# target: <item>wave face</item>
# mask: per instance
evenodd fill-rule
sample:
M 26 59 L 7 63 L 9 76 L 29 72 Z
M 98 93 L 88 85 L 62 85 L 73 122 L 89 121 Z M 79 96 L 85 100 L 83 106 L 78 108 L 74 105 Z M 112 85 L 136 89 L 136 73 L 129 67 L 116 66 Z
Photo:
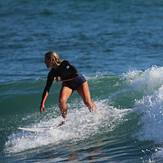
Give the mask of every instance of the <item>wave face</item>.
M 7 108 L 1 110 L 1 128 L 3 132 L 1 136 L 2 153 L 9 160 L 19 161 L 21 160 L 36 159 L 41 160 L 44 158 L 51 156 L 53 162 L 61 161 L 79 160 L 86 161 L 91 157 L 95 162 L 108 160 L 111 161 L 129 160 L 132 154 L 132 160 L 139 161 L 143 161 L 162 160 L 162 146 L 163 136 L 162 132 L 163 120 L 163 74 L 163 68 L 154 66 L 144 71 L 133 70 L 118 76 L 110 75 L 104 75 L 88 76 L 87 78 L 92 90 L 92 95 L 97 106 L 97 112 L 93 113 L 90 113 L 76 93 L 70 98 L 68 117 L 65 124 L 58 128 L 58 124 L 62 121 L 57 104 L 59 89 L 59 84 L 54 83 L 54 88 L 52 88 L 47 104 L 47 111 L 41 115 L 36 109 L 38 109 L 41 92 L 40 87 L 42 87 L 45 80 L 25 81 L 3 85 L 0 91 L 5 95 L 1 103 L 2 108 Z M 23 127 L 34 128 L 42 132 L 30 132 L 19 130 L 18 127 Z M 30 104 L 31 99 L 37 99 Z M 77 155 L 82 152 L 82 156 Z M 7 103 L 8 99 L 12 102 Z

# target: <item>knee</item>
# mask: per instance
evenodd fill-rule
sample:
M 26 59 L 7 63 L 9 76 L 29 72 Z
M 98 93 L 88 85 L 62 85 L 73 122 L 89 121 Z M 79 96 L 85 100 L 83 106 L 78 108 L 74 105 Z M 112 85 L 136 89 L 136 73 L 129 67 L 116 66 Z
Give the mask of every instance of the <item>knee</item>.
M 67 103 L 67 100 L 64 98 L 60 98 L 59 101 L 59 105 L 63 105 Z

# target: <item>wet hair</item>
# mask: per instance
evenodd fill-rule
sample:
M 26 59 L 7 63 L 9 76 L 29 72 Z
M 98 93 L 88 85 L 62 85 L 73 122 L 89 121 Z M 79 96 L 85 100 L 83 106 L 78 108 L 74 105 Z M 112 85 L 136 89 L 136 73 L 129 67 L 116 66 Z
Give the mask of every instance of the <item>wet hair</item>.
M 58 66 L 61 64 L 62 60 L 56 52 L 50 51 L 46 53 L 45 56 L 45 60 L 49 61 L 50 63 L 55 64 Z

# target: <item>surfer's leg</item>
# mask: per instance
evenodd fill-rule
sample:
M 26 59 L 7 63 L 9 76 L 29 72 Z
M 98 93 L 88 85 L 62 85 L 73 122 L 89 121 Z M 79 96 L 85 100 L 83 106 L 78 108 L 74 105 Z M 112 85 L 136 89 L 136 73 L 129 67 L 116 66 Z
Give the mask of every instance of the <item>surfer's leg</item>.
M 67 105 L 67 101 L 68 99 L 71 95 L 73 91 L 71 88 L 64 86 L 63 85 L 60 92 L 59 101 L 59 105 L 61 113 L 63 118 L 66 118 L 68 106 Z
M 83 83 L 77 90 L 80 96 L 82 97 L 83 101 L 87 107 L 88 107 L 90 111 L 95 111 L 96 110 L 96 106 L 92 100 L 91 97 L 88 83 L 87 81 Z

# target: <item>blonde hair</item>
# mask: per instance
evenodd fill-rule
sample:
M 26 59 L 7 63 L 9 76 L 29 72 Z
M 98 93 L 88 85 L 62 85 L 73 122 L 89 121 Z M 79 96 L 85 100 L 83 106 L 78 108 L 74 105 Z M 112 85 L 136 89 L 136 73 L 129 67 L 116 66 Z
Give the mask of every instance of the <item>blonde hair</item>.
M 58 66 L 61 64 L 62 60 L 56 52 L 50 51 L 46 53 L 45 56 L 45 60 L 49 61 L 49 62 Z

